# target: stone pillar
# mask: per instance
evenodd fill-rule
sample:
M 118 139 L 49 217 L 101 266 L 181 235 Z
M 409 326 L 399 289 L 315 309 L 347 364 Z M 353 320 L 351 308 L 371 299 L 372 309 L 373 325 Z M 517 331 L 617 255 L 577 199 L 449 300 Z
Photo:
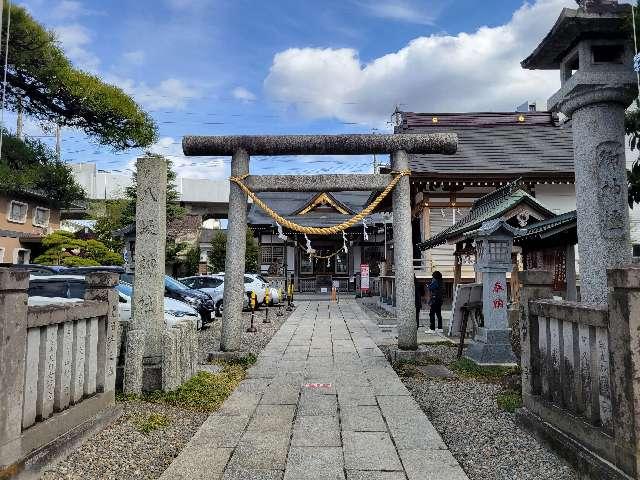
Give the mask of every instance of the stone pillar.
M 117 333 L 119 318 L 119 312 L 118 308 L 119 298 L 115 288 L 118 283 L 118 277 L 117 273 L 101 272 L 97 272 L 86 275 L 87 288 L 85 294 L 85 299 L 108 303 L 108 313 L 104 320 L 100 319 L 98 338 L 98 352 L 96 392 L 101 393 L 108 393 L 115 396 L 115 389 L 117 358 Z
M 628 188 L 626 175 L 624 113 L 630 101 L 628 90 L 603 88 L 580 95 L 575 95 L 560 104 L 560 110 L 572 119 L 572 126 L 575 161 L 578 244 L 579 249 L 581 284 L 581 298 L 584 303 L 607 304 L 607 270 L 629 263 L 631 259 L 629 212 L 627 201 Z
M 142 390 L 152 390 L 161 388 L 162 368 L 162 336 L 164 328 L 164 290 L 166 230 L 166 200 L 167 166 L 166 161 L 159 157 L 142 157 L 137 160 L 136 244 L 134 288 L 131 325 L 127 337 L 124 378 L 124 393 L 140 394 Z
M 396 313 L 398 324 L 398 347 L 403 350 L 417 350 L 417 329 L 415 311 L 412 230 L 410 196 L 410 177 L 404 175 L 396 185 L 393 192 L 394 261 L 395 275 L 395 297 Z M 391 154 L 391 168 L 397 171 L 409 169 L 409 160 L 408 155 L 405 151 L 401 150 Z
M 28 307 L 27 302 L 28 298 L 27 291 L 29 283 L 29 273 L 25 271 L 0 268 L 0 478 L 5 478 L 4 474 L 14 473 L 15 463 L 21 458 L 22 450 L 21 441 L 23 394 Z
M 540 372 L 535 372 L 531 370 L 536 367 L 540 363 L 532 360 L 532 356 L 537 354 L 536 349 L 532 347 L 532 338 L 537 342 L 538 335 L 537 328 L 537 324 L 532 326 L 530 321 L 529 302 L 533 300 L 547 299 L 552 298 L 552 290 L 553 276 L 552 272 L 541 270 L 524 270 L 517 275 L 521 285 L 520 290 L 519 309 L 520 337 L 522 384 L 522 388 L 523 398 L 528 398 L 532 393 L 534 389 L 534 379 L 540 378 Z
M 615 440 L 616 464 L 636 479 L 640 473 L 640 266 L 635 265 L 626 268 L 610 270 L 608 278 L 609 293 L 609 342 L 611 393 Z
M 244 291 L 245 258 L 247 222 L 247 196 L 238 185 L 232 182 L 230 186 L 228 224 L 226 251 L 224 288 L 223 301 L 224 309 L 222 323 L 221 344 L 220 348 L 224 351 L 235 351 L 239 349 L 243 327 L 242 322 L 242 310 Z M 241 176 L 249 173 L 249 156 L 247 152 L 241 149 L 234 153 L 231 163 L 231 176 Z

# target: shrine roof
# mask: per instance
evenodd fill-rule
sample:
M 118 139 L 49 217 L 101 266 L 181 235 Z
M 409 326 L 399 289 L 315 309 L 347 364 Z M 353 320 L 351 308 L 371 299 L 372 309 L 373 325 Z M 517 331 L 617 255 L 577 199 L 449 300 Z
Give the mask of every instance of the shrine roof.
M 517 244 L 546 239 L 577 228 L 577 212 L 574 210 L 536 223 L 525 227 L 526 233 L 515 238 L 514 241 Z
M 555 216 L 552 212 L 522 188 L 519 180 L 498 189 L 476 201 L 467 215 L 445 230 L 418 245 L 421 251 L 427 250 L 452 241 L 456 241 L 469 232 L 479 229 L 484 222 L 501 218 L 507 213 L 520 205 L 525 204 L 549 218 Z
M 258 194 L 259 198 L 280 215 L 291 221 L 304 226 L 326 227 L 335 225 L 343 222 L 352 217 L 351 212 L 358 213 L 368 204 L 371 192 L 367 191 L 359 192 L 331 192 L 331 197 L 348 210 L 347 214 L 342 214 L 335 211 L 311 211 L 301 214 L 308 205 L 312 204 L 314 199 L 318 197 L 318 193 L 298 192 L 266 192 Z M 250 207 L 247 222 L 251 225 L 268 225 L 275 226 L 276 222 L 254 203 Z M 381 214 L 373 214 L 367 218 L 367 224 L 382 223 L 383 219 Z
M 395 133 L 432 132 L 450 132 L 458 134 L 458 151 L 452 155 L 432 154 L 428 155 L 410 154 L 410 165 L 413 179 L 469 181 L 495 179 L 511 181 L 520 178 L 536 181 L 555 180 L 574 183 L 574 157 L 571 125 L 567 123 L 560 125 L 555 116 L 550 112 L 445 113 L 424 113 L 402 112 L 403 124 L 395 129 Z

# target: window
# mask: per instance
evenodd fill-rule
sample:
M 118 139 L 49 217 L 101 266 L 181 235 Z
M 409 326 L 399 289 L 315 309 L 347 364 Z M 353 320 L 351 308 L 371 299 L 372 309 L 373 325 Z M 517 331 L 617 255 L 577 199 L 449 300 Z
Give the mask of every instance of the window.
M 40 207 L 36 207 L 34 212 L 33 219 L 33 225 L 41 227 L 48 227 L 50 218 L 50 210 L 46 208 Z
M 28 264 L 30 260 L 30 250 L 26 249 L 17 249 L 15 250 L 14 251 L 14 262 L 12 263 L 19 264 Z
M 19 223 L 25 223 L 26 221 L 28 206 L 26 203 L 15 201 L 11 201 L 9 206 L 8 219 L 10 222 Z
M 640 244 L 637 244 L 633 245 L 633 256 L 636 257 L 640 257 Z
M 222 279 L 216 278 L 204 278 L 202 281 L 204 289 L 205 288 L 216 288 L 222 285 L 223 281 Z
M 4 247 L 0 247 L 0 262 L 3 262 L 4 260 L 5 249 Z
M 284 264 L 284 245 L 263 244 L 261 247 L 261 252 L 262 264 L 270 264 L 275 263 Z

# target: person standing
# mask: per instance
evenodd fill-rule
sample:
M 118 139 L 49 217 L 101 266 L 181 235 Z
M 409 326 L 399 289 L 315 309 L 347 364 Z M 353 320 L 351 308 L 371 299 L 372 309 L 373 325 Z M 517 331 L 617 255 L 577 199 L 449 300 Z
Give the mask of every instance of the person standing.
M 442 315 L 441 311 L 443 300 L 443 279 L 442 274 L 438 271 L 434 271 L 432 275 L 432 279 L 429 285 L 429 289 L 430 297 L 429 302 L 430 310 L 429 314 L 430 322 L 430 330 L 433 331 L 437 328 L 435 322 L 436 316 L 438 321 L 437 326 L 438 331 L 442 332 Z
M 415 299 L 416 321 L 416 328 L 420 327 L 419 322 L 420 324 L 420 312 L 422 308 L 424 291 L 424 287 L 418 280 L 414 275 L 415 295 Z

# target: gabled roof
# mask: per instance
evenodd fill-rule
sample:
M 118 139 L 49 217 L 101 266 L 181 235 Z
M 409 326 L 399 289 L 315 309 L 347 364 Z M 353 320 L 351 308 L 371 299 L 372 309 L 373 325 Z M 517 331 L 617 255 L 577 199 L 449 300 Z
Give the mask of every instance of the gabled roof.
M 555 117 L 550 112 L 462 113 L 424 113 L 402 112 L 403 123 L 395 129 L 395 133 L 437 133 L 448 132 L 458 134 L 459 141 L 457 153 L 450 155 L 410 155 L 410 167 L 412 171 L 412 178 L 423 177 L 430 180 L 451 179 L 455 181 L 497 179 L 512 181 L 521 177 L 527 180 L 556 180 L 574 183 L 574 159 L 572 133 L 570 124 L 559 125 Z
M 548 218 L 556 215 L 539 202 L 521 187 L 520 181 L 516 181 L 498 189 L 476 201 L 467 215 L 450 227 L 424 242 L 418 245 L 421 250 L 425 250 L 459 239 L 469 232 L 479 229 L 484 222 L 500 218 L 520 205 L 526 205 Z
M 524 227 L 525 233 L 513 239 L 515 243 L 521 243 L 536 240 L 543 240 L 568 231 L 577 229 L 577 212 L 574 210 L 530 225 Z
M 334 195 L 328 192 L 320 192 L 313 197 L 309 202 L 294 213 L 297 215 L 305 215 L 320 208 L 327 207 L 332 208 L 337 213 L 344 215 L 354 214 L 354 212 L 341 202 L 336 199 Z
M 351 213 L 346 216 L 336 211 L 332 212 L 311 211 L 303 215 L 298 215 L 318 194 L 303 192 L 265 192 L 257 194 L 267 205 L 279 214 L 291 221 L 304 226 L 326 227 L 335 225 L 343 222 L 350 217 Z M 362 192 L 334 192 L 330 194 L 341 205 L 350 212 L 356 213 L 361 211 L 368 203 L 371 192 L 366 191 Z M 247 222 L 251 225 L 268 225 L 275 226 L 276 222 L 256 205 L 252 204 L 249 209 Z M 374 214 L 367 218 L 367 224 L 384 222 L 381 214 Z

